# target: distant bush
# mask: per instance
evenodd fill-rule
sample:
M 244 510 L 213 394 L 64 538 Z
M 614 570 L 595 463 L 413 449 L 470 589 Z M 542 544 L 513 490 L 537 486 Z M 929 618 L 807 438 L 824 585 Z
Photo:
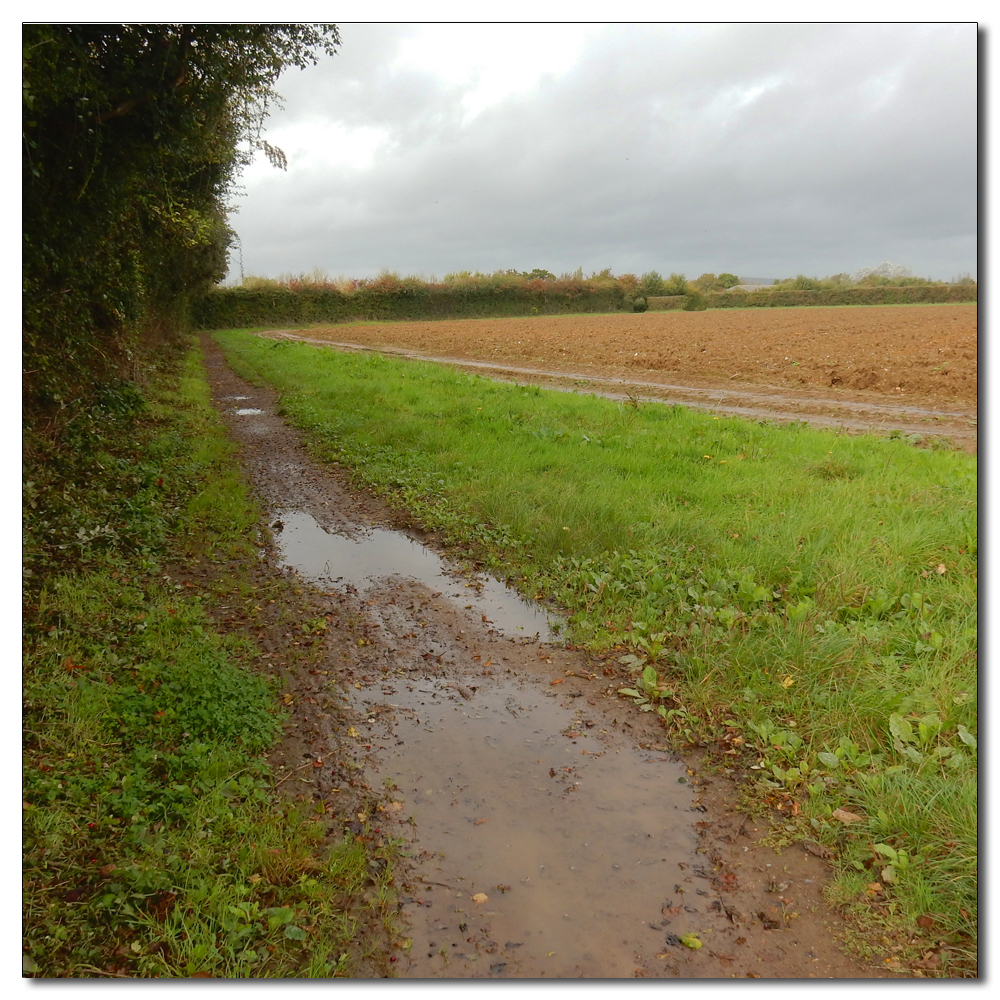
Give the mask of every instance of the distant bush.
M 640 287 L 643 295 L 647 297 L 652 296 L 659 296 L 666 295 L 666 283 L 660 274 L 654 270 L 643 274 L 640 280 Z
M 683 274 L 671 273 L 669 277 L 665 280 L 662 295 L 667 296 L 682 296 L 687 294 L 688 290 L 688 282 Z
M 700 291 L 692 290 L 685 298 L 684 303 L 682 308 L 686 311 L 705 311 L 708 307 L 708 299 Z
M 686 300 L 686 295 L 670 295 L 668 296 L 649 296 L 647 300 L 648 309 L 656 311 L 677 310 L 682 309 Z

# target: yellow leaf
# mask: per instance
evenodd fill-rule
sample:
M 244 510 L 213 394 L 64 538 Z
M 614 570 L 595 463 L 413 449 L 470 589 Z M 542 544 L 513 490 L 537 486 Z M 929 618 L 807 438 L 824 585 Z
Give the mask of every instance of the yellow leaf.
M 790 675 L 786 675 L 780 682 L 782 687 L 787 689 L 791 687 L 795 683 L 795 679 Z
M 477 903 L 483 903 L 488 901 L 488 896 L 484 893 L 480 892 L 472 896 L 472 900 Z
M 350 726 L 348 730 L 348 736 L 352 738 L 358 738 L 359 734 L 354 726 Z

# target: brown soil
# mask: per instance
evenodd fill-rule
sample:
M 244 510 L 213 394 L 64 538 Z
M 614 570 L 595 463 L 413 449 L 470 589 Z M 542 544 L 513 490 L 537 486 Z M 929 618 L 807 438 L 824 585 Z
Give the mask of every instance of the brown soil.
M 373 849 L 400 837 L 410 857 L 399 862 L 401 932 L 379 964 L 408 978 L 731 978 L 876 978 L 892 976 L 892 954 L 878 947 L 870 965 L 848 957 L 837 944 L 847 928 L 840 915 L 823 901 L 828 863 L 799 844 L 777 852 L 759 843 L 769 823 L 737 811 L 737 785 L 698 761 L 677 759 L 661 742 L 662 729 L 614 693 L 623 681 L 618 664 L 556 645 L 504 635 L 478 610 L 412 579 L 393 578 L 363 590 L 351 585 L 301 588 L 303 605 L 292 612 L 324 615 L 326 632 L 299 637 L 285 612 L 274 608 L 275 628 L 256 631 L 264 663 L 285 662 L 286 702 L 293 714 L 272 760 L 286 793 L 307 799 L 327 815 L 333 839 L 347 833 Z M 323 530 L 354 536 L 379 527 L 401 529 L 429 544 L 404 514 L 351 487 L 346 470 L 319 467 L 308 458 L 296 433 L 280 419 L 273 391 L 242 382 L 225 364 L 216 345 L 203 340 L 214 401 L 241 449 L 242 462 L 280 543 L 284 511 L 307 513 Z M 283 573 L 276 545 L 261 560 L 261 574 Z M 597 874 L 572 880 L 570 861 L 577 856 Z M 520 877 L 535 849 L 545 851 L 546 864 Z M 704 947 L 686 947 L 680 938 L 695 933 Z M 285 657 L 289 647 L 308 648 L 306 657 Z
M 500 376 L 610 389 L 762 418 L 794 419 L 859 431 L 891 431 L 949 440 L 959 447 L 975 451 L 977 411 L 977 306 L 973 304 L 942 305 L 724 310 L 414 322 L 344 324 L 296 332 L 293 336 L 334 344 L 370 348 L 492 369 Z

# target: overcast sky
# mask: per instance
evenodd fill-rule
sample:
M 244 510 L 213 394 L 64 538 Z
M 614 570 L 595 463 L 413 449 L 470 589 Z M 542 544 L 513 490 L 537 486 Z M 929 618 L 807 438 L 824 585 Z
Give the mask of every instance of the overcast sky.
M 975 25 L 840 24 L 826 25 L 345 25 L 339 54 L 305 71 L 291 70 L 278 81 L 286 106 L 272 114 L 265 137 L 289 156 L 288 172 L 277 171 L 261 158 L 245 172 L 231 223 L 242 239 L 243 273 L 275 277 L 320 269 L 331 276 L 374 276 L 381 269 L 438 278 L 451 271 L 506 268 L 629 272 L 733 273 L 753 277 L 824 276 L 890 260 L 926 277 L 949 280 L 977 270 L 977 38 Z M 229 280 L 239 280 L 239 257 L 234 252 Z

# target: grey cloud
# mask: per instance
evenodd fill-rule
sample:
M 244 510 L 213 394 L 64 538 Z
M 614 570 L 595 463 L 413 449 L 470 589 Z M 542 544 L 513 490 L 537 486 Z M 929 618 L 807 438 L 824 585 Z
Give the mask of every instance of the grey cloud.
M 525 95 L 511 95 L 467 122 L 460 108 L 462 88 L 414 71 L 391 71 L 398 46 L 415 30 L 407 26 L 346 26 L 342 54 L 279 83 L 288 103 L 273 125 L 330 121 L 386 128 L 391 142 L 369 168 L 312 169 L 305 163 L 255 181 L 233 223 L 242 236 L 246 271 L 271 274 L 322 269 L 358 276 L 386 267 L 408 274 L 497 267 L 684 271 L 727 270 L 756 274 L 832 273 L 887 259 L 904 262 L 920 274 L 946 278 L 976 268 L 976 33 L 973 25 L 612 26 L 589 40 L 575 68 Z

